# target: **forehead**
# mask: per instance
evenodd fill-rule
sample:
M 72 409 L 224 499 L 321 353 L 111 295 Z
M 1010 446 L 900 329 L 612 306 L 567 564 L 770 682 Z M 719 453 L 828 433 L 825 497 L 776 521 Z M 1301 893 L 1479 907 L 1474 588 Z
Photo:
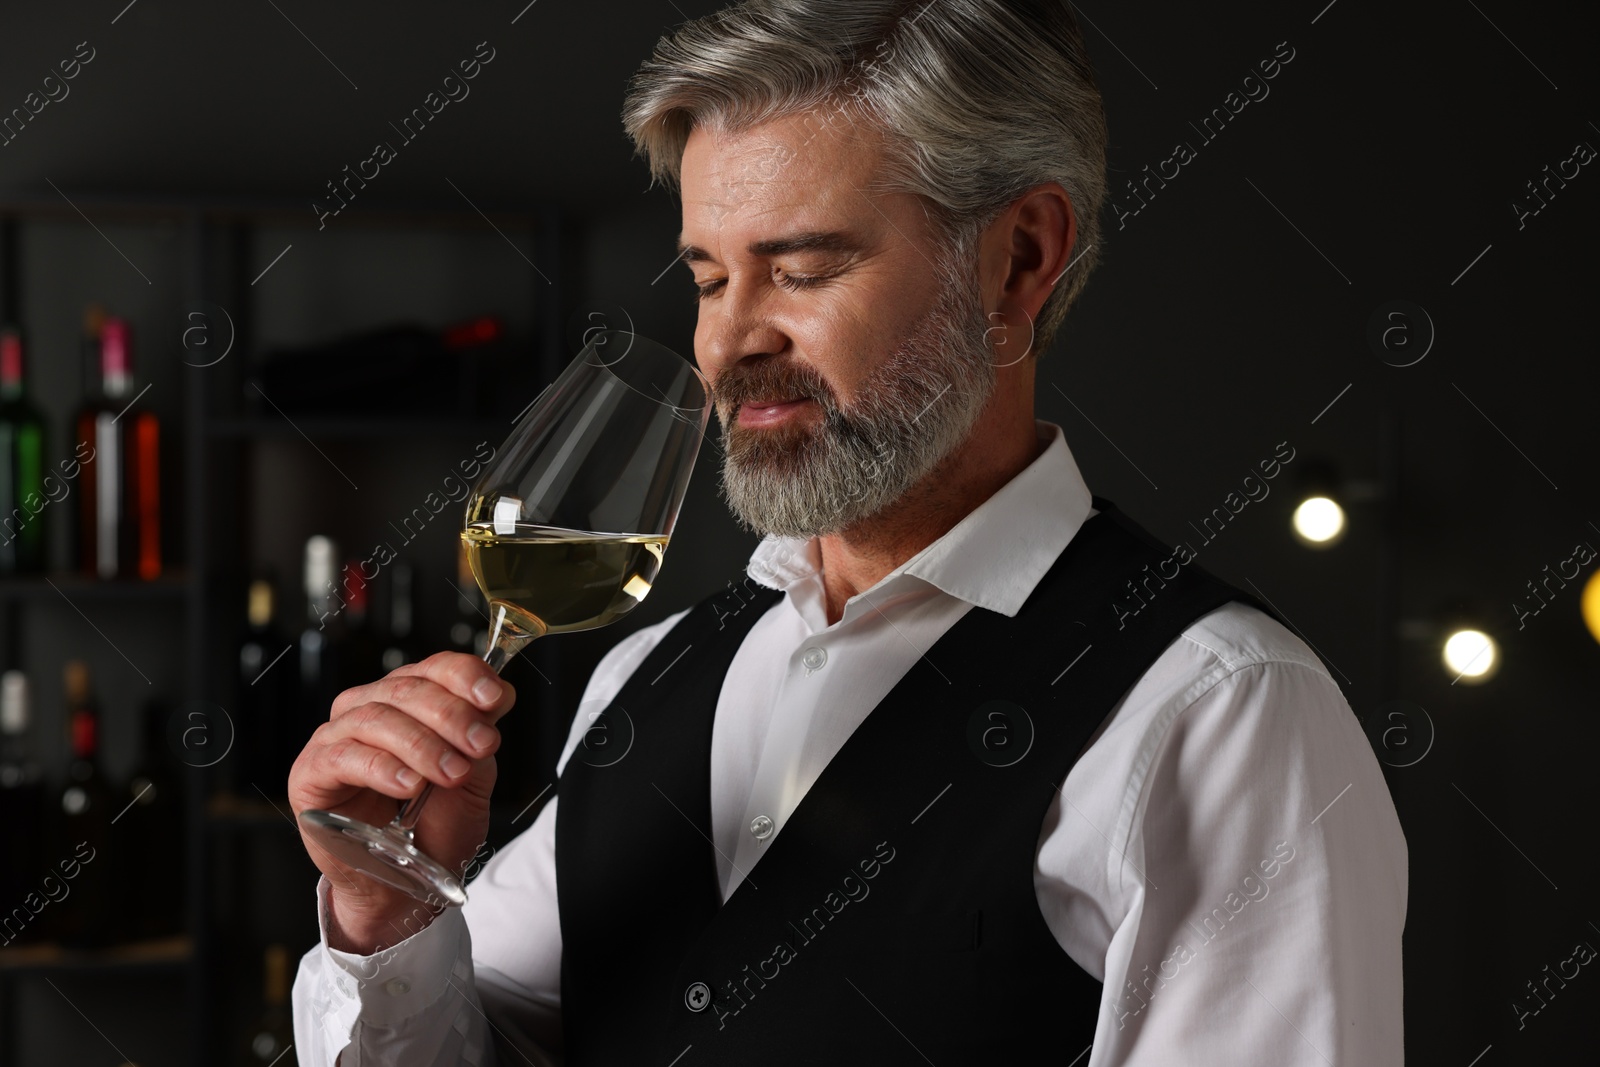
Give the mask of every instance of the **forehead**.
M 729 235 L 754 236 L 770 230 L 848 226 L 876 230 L 883 221 L 884 194 L 869 189 L 882 170 L 885 154 L 879 134 L 827 107 L 774 119 L 734 133 L 698 125 L 688 137 L 682 161 L 683 243 L 706 247 Z

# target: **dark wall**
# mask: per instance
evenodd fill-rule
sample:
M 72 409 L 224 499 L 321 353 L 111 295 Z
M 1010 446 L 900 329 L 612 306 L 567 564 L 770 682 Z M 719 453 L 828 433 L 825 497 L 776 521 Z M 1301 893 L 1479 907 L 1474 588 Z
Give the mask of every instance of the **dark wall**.
M 1099 271 L 1038 371 L 1038 413 L 1061 424 L 1090 485 L 1165 538 L 1181 539 L 1283 441 L 1297 454 L 1269 498 L 1246 509 L 1199 555 L 1210 569 L 1269 598 L 1330 662 L 1354 710 L 1371 720 L 1400 698 L 1423 708 L 1380 750 L 1412 853 L 1406 984 L 1408 1044 L 1413 1062 L 1466 1063 L 1534 1063 L 1584 1052 L 1599 989 L 1579 979 L 1519 1031 L 1511 1005 L 1543 967 L 1600 938 L 1589 775 L 1597 740 L 1600 649 L 1580 622 L 1576 581 L 1518 627 L 1526 583 L 1600 535 L 1594 438 L 1593 254 L 1600 186 L 1590 167 L 1528 193 L 1581 143 L 1600 148 L 1591 11 L 1571 3 L 1536 9 L 1502 3 L 1311 3 L 1079 7 L 1110 117 L 1112 185 Z M 471 89 L 389 164 L 349 210 L 385 203 L 561 208 L 571 236 L 560 270 L 570 312 L 604 301 L 628 308 L 641 331 L 689 353 L 694 329 L 688 281 L 671 262 L 678 208 L 631 155 L 617 117 L 626 79 L 669 25 L 719 6 L 690 0 L 598 5 L 219 5 L 116 0 L 101 6 L 7 11 L 0 35 L 0 111 L 9 110 L 87 39 L 96 57 L 0 156 L 0 198 L 33 201 L 103 196 L 279 197 L 313 220 L 311 202 L 483 40 L 496 52 Z M 657 593 L 624 625 L 571 642 L 578 662 L 738 575 L 754 539 L 737 531 L 716 499 L 714 468 L 700 470 Z M 361 323 L 344 304 L 315 305 L 319 273 L 337 269 L 334 240 L 314 231 L 263 282 L 268 329 L 303 338 Z M 1351 534 L 1329 551 L 1304 550 L 1288 534 L 1295 476 L 1320 459 L 1352 483 L 1389 484 L 1388 496 L 1351 504 Z M 1504 669 L 1483 686 L 1456 685 L 1438 662 L 1434 627 L 1470 616 L 1502 642 Z M 109 279 L 129 268 L 89 227 L 68 216 L 37 236 Z M 1209 138 L 1195 128 L 1263 61 L 1290 54 L 1266 89 Z M 509 290 L 534 282 L 530 266 L 490 239 L 476 249 Z M 1372 326 L 1394 301 L 1408 301 L 1408 347 L 1373 345 Z M 159 290 L 173 287 L 167 250 L 123 245 Z M 83 1022 L 34 984 L 26 1001 L 80 1029 Z M 1194 151 L 1175 176 L 1142 184 L 1183 142 Z M 125 1046 L 134 1057 L 159 1048 L 152 1033 Z

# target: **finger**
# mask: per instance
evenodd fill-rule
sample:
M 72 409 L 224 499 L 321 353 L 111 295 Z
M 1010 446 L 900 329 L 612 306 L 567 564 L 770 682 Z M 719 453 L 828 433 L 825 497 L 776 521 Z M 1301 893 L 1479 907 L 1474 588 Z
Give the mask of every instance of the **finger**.
M 302 787 L 309 793 L 320 793 L 330 797 L 356 789 L 368 789 L 401 801 L 418 793 L 424 776 L 395 753 L 352 736 L 339 736 L 321 746 L 310 762 Z
M 513 687 L 494 672 L 482 659 L 465 653 L 444 651 L 436 653 L 417 663 L 403 665 L 387 677 L 413 675 L 423 677 L 441 686 L 489 714 L 491 721 L 496 720 L 514 705 L 515 695 Z
M 401 665 L 382 679 L 343 691 L 334 699 L 330 713 L 330 721 L 338 718 L 353 708 L 373 700 L 392 700 L 392 690 L 384 688 L 386 684 L 409 678 L 420 678 L 439 686 L 484 712 L 489 722 L 495 722 L 512 707 L 515 701 L 515 689 L 502 679 L 479 658 L 464 653 L 440 652 L 420 662 Z
M 347 738 L 390 753 L 420 775 L 440 785 L 450 787 L 460 784 L 471 772 L 476 751 L 463 751 L 407 710 L 380 702 L 372 702 L 353 709 L 329 726 L 328 741 L 336 745 Z M 492 727 L 482 726 L 491 736 L 486 747 L 490 752 L 499 739 Z
M 499 734 L 492 724 L 494 716 L 426 677 L 414 674 L 396 676 L 392 674 L 369 688 L 370 703 L 386 704 L 416 718 L 470 758 L 483 758 L 498 748 Z

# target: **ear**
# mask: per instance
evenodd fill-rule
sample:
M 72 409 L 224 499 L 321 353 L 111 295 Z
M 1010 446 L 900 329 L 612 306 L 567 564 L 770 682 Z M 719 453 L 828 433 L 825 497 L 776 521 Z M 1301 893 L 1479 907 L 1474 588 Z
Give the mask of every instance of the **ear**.
M 1077 237 L 1075 213 L 1069 196 L 1059 183 L 1051 182 L 1034 186 L 1022 194 L 991 223 L 983 238 L 982 262 L 986 272 L 982 280 L 986 313 L 991 313 L 990 322 L 1004 321 L 1006 327 L 1030 338 L 1040 311 L 1071 260 Z

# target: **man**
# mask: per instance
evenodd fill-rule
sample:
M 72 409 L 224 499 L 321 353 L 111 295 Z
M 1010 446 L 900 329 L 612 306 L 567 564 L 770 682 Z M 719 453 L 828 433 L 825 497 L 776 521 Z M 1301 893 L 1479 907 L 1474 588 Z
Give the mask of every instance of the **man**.
M 305 955 L 295 987 L 297 1055 L 309 1063 L 501 1063 L 611 1064 L 1055 1062 L 1069 1066 L 1401 1063 L 1400 941 L 1406 898 L 1406 847 L 1380 771 L 1342 694 L 1309 648 L 1246 597 L 1154 541 L 1085 487 L 1058 427 L 1033 419 L 1034 368 L 1093 265 L 1104 182 L 1105 123 L 1078 29 L 1065 3 L 946 0 L 931 3 L 758 0 L 682 27 L 641 70 L 626 104 L 625 123 L 656 174 L 682 188 L 682 250 L 700 293 L 695 349 L 723 423 L 723 492 L 738 518 L 764 535 L 743 585 L 630 636 L 595 671 L 563 752 L 557 795 L 475 880 L 467 906 L 436 914 L 309 848 L 321 871 L 322 944 Z M 292 770 L 290 802 L 381 822 L 426 779 L 438 785 L 417 842 L 442 863 L 465 868 L 486 833 L 498 719 L 514 702 L 510 689 L 470 656 L 441 654 L 343 694 Z M 591 741 L 595 726 L 634 734 L 621 759 Z

